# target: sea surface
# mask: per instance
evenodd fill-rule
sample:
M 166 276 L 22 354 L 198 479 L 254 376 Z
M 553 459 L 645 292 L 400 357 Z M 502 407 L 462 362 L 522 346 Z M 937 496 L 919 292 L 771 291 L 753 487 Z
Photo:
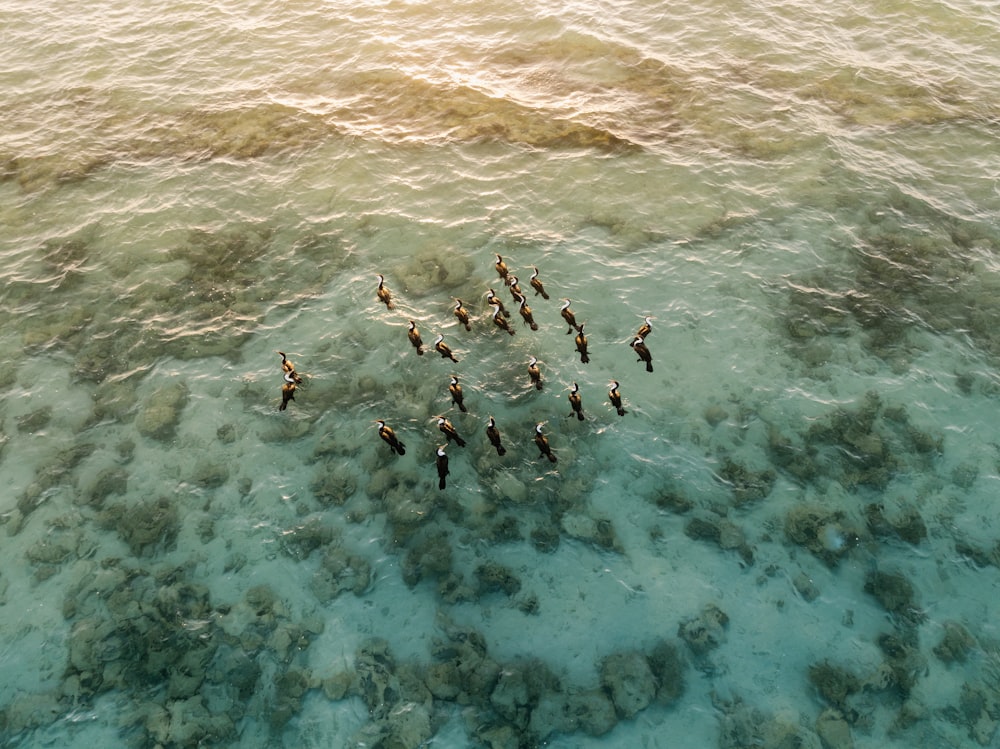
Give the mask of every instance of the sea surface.
M 535 1 L 95 1 L 79 5 L 7 0 L 0 11 L 0 275 L 0 744 L 6 747 L 360 747 L 877 749 L 1000 746 L 1000 8 L 986 0 Z M 523 323 L 496 257 L 517 277 L 538 330 Z M 560 312 L 567 300 L 587 341 L 587 363 Z M 650 368 L 629 347 L 647 317 Z M 493 323 L 489 290 L 505 304 L 512 334 Z M 381 419 L 406 447 L 400 456 L 378 437 Z M 448 472 L 440 489 L 435 449 L 447 443 Z M 445 441 L 440 418 L 450 419 L 466 445 Z M 473 316 L 468 330 L 451 314 L 458 298 Z M 501 431 L 503 454 L 485 436 L 489 416 Z M 447 391 L 452 375 L 463 386 L 463 412 Z M 608 403 L 611 382 L 619 382 L 624 414 Z M 538 358 L 544 387 L 529 382 L 529 358 Z M 282 351 L 301 382 L 285 387 Z M 391 308 L 377 299 L 378 273 L 392 294 Z M 548 439 L 554 462 L 535 445 L 536 425 Z M 422 335 L 422 355 L 407 340 L 409 321 Z M 582 419 L 569 406 L 574 383 L 582 397 Z M 548 299 L 527 284 L 535 267 Z M 441 335 L 457 362 L 432 348 Z

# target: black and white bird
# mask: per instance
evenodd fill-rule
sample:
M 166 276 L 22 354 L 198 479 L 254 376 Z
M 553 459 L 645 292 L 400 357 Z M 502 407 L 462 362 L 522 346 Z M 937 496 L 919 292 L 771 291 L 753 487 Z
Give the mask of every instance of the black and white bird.
M 588 344 L 588 340 L 584 333 L 584 327 L 585 323 L 581 323 L 578 328 L 578 332 L 575 338 L 576 349 L 580 354 L 582 364 L 583 363 L 589 363 Z
M 533 356 L 531 356 L 528 362 L 527 368 L 530 380 L 537 390 L 543 390 L 543 382 L 537 358 Z
M 557 458 L 551 449 L 548 439 L 542 430 L 544 422 L 538 422 L 535 427 L 534 441 L 540 452 L 539 458 L 546 456 L 551 463 L 557 462 Z
M 443 335 L 439 334 L 433 344 L 435 349 L 443 358 L 447 358 L 456 363 L 458 362 L 449 346 L 443 342 Z
M 391 293 L 385 285 L 385 280 L 383 274 L 375 274 L 378 280 L 377 295 L 378 299 L 384 304 L 388 310 L 393 310 L 394 306 Z
M 449 474 L 449 460 L 445 451 L 447 444 L 437 447 L 435 460 L 439 483 L 438 481 L 439 490 L 444 490 L 446 487 L 446 478 Z
M 489 416 L 487 423 L 486 434 L 490 442 L 496 450 L 499 456 L 504 456 L 506 452 L 506 448 L 502 445 L 501 436 L 498 428 L 497 427 L 493 416 Z
M 289 401 L 294 400 L 294 396 L 296 388 L 295 372 L 286 372 L 283 377 L 284 381 L 282 388 L 282 402 L 279 407 L 279 411 L 283 411 L 287 408 Z
M 467 409 L 464 404 L 464 396 L 462 387 L 456 375 L 452 375 L 449 382 L 449 390 L 453 403 L 458 406 L 461 412 L 467 412 Z
M 503 314 L 499 305 L 492 305 L 493 311 L 492 316 L 492 320 L 495 325 L 502 330 L 506 331 L 511 336 L 515 335 L 515 331 L 507 319 Z
M 521 296 L 518 311 L 522 318 L 525 324 L 529 326 L 532 331 L 538 331 L 538 326 L 533 317 L 533 313 L 531 309 L 527 304 L 526 298 Z
M 495 267 L 497 273 L 505 285 L 509 285 L 509 273 L 507 265 L 500 254 L 494 253 L 496 258 Z
M 460 447 L 466 447 L 466 442 L 458 433 L 454 426 L 449 420 L 442 416 L 438 416 L 437 419 L 438 428 L 445 436 L 447 441 L 454 441 Z
M 549 296 L 545 289 L 542 281 L 538 277 L 539 272 L 537 266 L 531 266 L 533 271 L 529 279 L 529 284 L 535 291 L 535 295 L 541 295 L 544 299 L 548 300 Z
M 400 456 L 405 455 L 405 445 L 396 436 L 394 430 L 381 420 L 377 420 L 378 434 L 381 439 L 388 444 L 392 452 Z
M 470 315 L 466 307 L 465 308 L 461 299 L 455 298 L 456 303 L 453 309 L 453 314 L 464 327 L 467 331 L 471 331 Z
M 616 380 L 611 382 L 609 393 L 609 400 L 616 409 L 619 416 L 625 415 L 626 411 L 623 407 L 621 395 L 619 391 L 620 384 Z
M 562 317 L 567 323 L 569 327 L 566 334 L 572 333 L 574 329 L 580 330 L 576 322 L 575 314 L 569 309 L 571 302 L 569 298 L 564 298 L 564 303 L 560 309 L 560 313 Z
M 506 316 L 507 312 L 501 300 L 495 293 L 494 289 L 489 288 L 486 296 L 488 305 L 491 306 L 499 306 L 501 314 Z
M 580 393 L 578 384 L 575 381 L 568 397 L 572 410 L 569 416 L 576 415 L 578 420 L 582 421 L 585 419 L 582 406 L 582 397 Z
M 645 362 L 647 372 L 653 372 L 653 367 L 651 361 L 651 354 L 642 337 L 637 336 L 630 344 L 638 357 L 637 361 Z
M 638 330 L 635 335 L 635 337 L 643 338 L 645 340 L 651 332 L 651 317 L 646 316 L 643 323 Z
M 408 337 L 410 342 L 416 350 L 417 355 L 423 355 L 423 344 L 421 336 L 413 320 L 408 320 Z
M 276 351 L 281 357 L 281 364 L 282 370 L 285 375 L 291 375 L 296 385 L 297 384 L 301 384 L 303 380 L 296 372 L 293 362 L 287 357 L 285 353 L 281 351 Z

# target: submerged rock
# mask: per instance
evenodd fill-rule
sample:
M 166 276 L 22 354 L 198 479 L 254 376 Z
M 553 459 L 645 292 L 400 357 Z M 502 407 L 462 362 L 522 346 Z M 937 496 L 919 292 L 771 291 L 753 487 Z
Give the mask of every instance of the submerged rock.
M 668 641 L 662 641 L 656 645 L 648 656 L 648 661 L 657 685 L 657 699 L 660 703 L 667 704 L 674 702 L 683 694 L 685 686 L 684 677 L 685 664 L 680 651 L 675 643 Z
M 625 718 L 630 718 L 648 706 L 656 696 L 657 690 L 655 677 L 647 659 L 643 654 L 634 651 L 610 655 L 603 659 L 599 668 L 601 685 L 609 694 L 619 715 Z
M 717 606 L 712 603 L 703 608 L 702 612 L 697 616 L 682 622 L 678 628 L 678 634 L 687 644 L 696 655 L 704 655 L 716 648 L 725 640 L 725 630 L 729 621 L 728 616 Z
M 727 518 L 707 513 L 694 516 L 690 519 L 685 527 L 685 533 L 689 538 L 708 541 L 717 545 L 724 550 L 736 550 L 747 565 L 752 564 L 754 560 L 753 550 L 747 542 L 743 532 L 740 528 Z
M 854 674 L 841 667 L 824 660 L 809 667 L 808 672 L 809 681 L 817 690 L 821 697 L 841 712 L 848 712 L 850 709 L 847 703 L 848 698 L 861 689 L 862 683 Z
M 777 479 L 777 473 L 772 469 L 768 468 L 758 471 L 753 470 L 726 457 L 719 470 L 719 476 L 729 487 L 733 497 L 734 504 L 739 506 L 765 498 L 769 495 Z
M 858 536 L 846 522 L 843 512 L 829 510 L 821 505 L 807 504 L 794 506 L 787 514 L 785 520 L 785 533 L 790 541 L 807 549 L 831 567 L 836 566 L 839 562 L 858 542 Z
M 916 593 L 912 585 L 900 572 L 884 572 L 876 570 L 870 572 L 866 577 L 864 588 L 865 592 L 871 595 L 889 612 L 907 621 L 918 622 L 925 618 L 916 601 Z
M 180 518 L 177 504 L 164 496 L 151 501 L 141 501 L 132 505 L 116 504 L 101 513 L 102 526 L 115 529 L 136 556 L 149 556 L 160 550 L 171 549 L 175 544 L 180 528 Z
M 835 709 L 827 708 L 818 716 L 815 730 L 821 741 L 824 749 L 853 749 L 854 744 L 849 724 L 841 712 Z
M 452 570 L 452 553 L 450 540 L 445 532 L 437 531 L 416 539 L 403 558 L 401 568 L 404 581 L 408 586 L 413 587 L 426 576 L 439 577 L 446 575 Z
M 331 547 L 324 551 L 321 564 L 311 579 L 310 588 L 321 602 L 327 603 L 343 593 L 349 591 L 360 597 L 371 585 L 371 565 L 362 557 L 350 554 L 340 547 Z
M 962 624 L 952 621 L 943 623 L 943 633 L 940 641 L 933 649 L 934 654 L 942 661 L 946 663 L 964 662 L 972 649 L 976 647 L 976 640 Z
M 188 398 L 188 389 L 183 383 L 173 383 L 157 389 L 147 400 L 141 409 L 136 419 L 136 427 L 143 436 L 161 441 L 168 441 L 173 438 L 181 416 L 181 412 Z
M 520 590 L 521 582 L 511 569 L 498 563 L 490 561 L 477 566 L 475 572 L 478 583 L 479 596 L 495 592 L 502 592 L 508 596 L 512 596 Z

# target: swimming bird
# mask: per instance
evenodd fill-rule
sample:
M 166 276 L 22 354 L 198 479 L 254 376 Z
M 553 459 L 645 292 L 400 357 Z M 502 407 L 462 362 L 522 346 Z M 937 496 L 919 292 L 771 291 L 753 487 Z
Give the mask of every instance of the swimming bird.
M 405 454 L 405 444 L 400 441 L 396 436 L 394 430 L 381 420 L 377 420 L 378 432 L 379 437 L 388 444 L 392 452 L 401 456 Z
M 524 297 L 516 275 L 511 274 L 508 278 L 508 282 L 511 294 L 515 302 L 517 302 Z
M 569 298 L 564 298 L 564 303 L 560 309 L 560 313 L 564 320 L 568 323 L 569 327 L 567 334 L 572 333 L 574 329 L 580 330 L 576 322 L 574 313 L 569 309 L 571 302 Z
M 509 272 L 506 264 L 500 254 L 495 253 L 496 259 L 495 268 L 500 278 L 504 281 L 505 285 L 509 285 Z
M 643 338 L 645 340 L 651 332 L 651 317 L 646 316 L 643 323 L 638 330 L 635 335 L 635 337 Z
M 568 397 L 572 410 L 569 416 L 571 416 L 575 413 L 579 421 L 583 421 L 585 419 L 582 407 L 582 397 L 579 392 L 579 385 L 574 381 L 573 387 L 568 395 Z
M 543 283 L 538 277 L 539 272 L 537 266 L 531 266 L 533 271 L 529 279 L 529 284 L 535 291 L 536 296 L 540 294 L 543 298 L 547 300 L 550 298 L 548 293 L 545 291 Z
M 543 390 L 543 382 L 541 376 L 540 370 L 537 364 L 537 360 L 533 355 L 528 362 L 528 371 L 530 380 L 535 386 L 537 390 Z
M 449 473 L 449 469 L 448 465 L 449 459 L 445 452 L 447 444 L 440 446 L 436 449 L 436 466 L 439 479 L 439 489 L 443 491 L 446 487 L 446 478 Z
M 377 289 L 377 295 L 379 300 L 385 304 L 388 310 L 393 310 L 394 306 L 392 299 L 391 293 L 388 288 L 384 285 L 384 277 L 380 274 L 375 274 L 379 281 Z
M 585 323 L 581 323 L 578 328 L 578 332 L 575 338 L 576 349 L 581 354 L 581 363 L 589 363 L 588 346 L 588 340 L 584 334 L 584 327 Z
M 435 349 L 443 358 L 447 358 L 456 363 L 459 361 L 454 356 L 449 346 L 443 342 L 443 335 L 439 334 L 433 344 Z
M 486 434 L 490 442 L 495 448 L 499 456 L 504 456 L 506 452 L 506 448 L 502 445 L 500 432 L 495 423 L 494 416 L 489 416 L 487 424 Z
M 538 326 L 533 317 L 533 313 L 530 307 L 527 305 L 526 298 L 522 296 L 520 299 L 519 309 L 518 310 L 525 324 L 529 326 L 531 330 L 536 331 L 538 330 Z
M 445 435 L 447 441 L 455 441 L 459 447 L 466 447 L 466 442 L 457 432 L 457 431 L 451 422 L 443 416 L 439 416 L 437 421 L 439 430 Z
M 464 307 L 461 299 L 455 298 L 456 303 L 453 309 L 453 314 L 465 328 L 467 331 L 471 331 L 470 316 L 468 310 Z
M 633 349 L 638 357 L 637 361 L 644 361 L 646 365 L 646 372 L 653 372 L 653 369 L 651 361 L 651 355 L 647 346 L 646 346 L 642 337 L 637 336 L 630 345 Z
M 552 451 L 549 444 L 548 438 L 543 434 L 542 429 L 544 422 L 538 422 L 535 427 L 534 441 L 540 452 L 539 458 L 543 457 L 547 457 L 549 461 L 553 463 L 557 462 L 557 458 Z
M 623 407 L 622 400 L 619 390 L 619 382 L 615 380 L 611 382 L 611 388 L 608 395 L 611 403 L 616 409 L 619 416 L 625 415 L 626 411 Z
M 290 359 L 288 359 L 285 353 L 281 351 L 276 352 L 282 357 L 281 364 L 283 372 L 287 375 L 290 374 L 293 379 L 295 384 L 302 384 L 302 378 L 295 371 L 294 365 Z
M 499 306 L 500 310 L 503 315 L 508 314 L 501 300 L 495 295 L 494 289 L 490 288 L 487 294 L 487 301 L 488 305 L 493 306 Z
M 279 411 L 285 411 L 289 401 L 294 400 L 294 395 L 296 388 L 295 372 L 293 371 L 285 374 L 283 378 L 285 383 L 282 386 L 282 402 L 279 407 Z
M 508 320 L 502 313 L 500 306 L 496 305 L 492 305 L 493 310 L 492 319 L 495 325 L 501 329 L 506 331 L 511 336 L 515 335 L 515 331 L 510 325 Z
M 463 412 L 468 412 L 464 404 L 464 397 L 462 387 L 458 380 L 457 376 L 453 375 L 452 374 L 449 385 L 449 391 L 453 401 L 459 408 Z
M 423 343 L 419 332 L 416 327 L 414 320 L 409 320 L 408 325 L 408 337 L 410 342 L 414 347 L 418 355 L 423 355 Z

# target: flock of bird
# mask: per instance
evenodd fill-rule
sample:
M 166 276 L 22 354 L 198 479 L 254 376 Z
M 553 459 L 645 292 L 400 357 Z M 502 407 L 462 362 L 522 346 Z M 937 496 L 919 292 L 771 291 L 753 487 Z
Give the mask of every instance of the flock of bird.
M 539 329 L 516 275 L 512 274 L 502 256 L 496 253 L 495 269 L 500 279 L 509 290 L 522 321 L 534 332 Z M 437 426 L 445 438 L 445 444 L 437 447 L 435 457 L 440 489 L 446 489 L 446 479 L 449 474 L 447 447 L 452 441 L 461 448 L 467 445 L 450 420 L 443 416 L 437 416 Z M 564 298 L 559 313 L 568 326 L 567 335 L 576 332 L 575 344 L 582 363 L 589 363 L 588 340 L 584 332 L 584 323 L 578 323 L 569 298 Z M 285 410 L 303 379 L 285 353 L 279 351 L 283 376 L 281 411 Z M 651 333 L 651 318 L 647 316 L 629 344 L 648 373 L 653 371 L 651 355 L 644 339 Z M 494 325 L 511 336 L 516 334 L 503 303 L 491 287 L 485 296 L 491 311 L 490 319 Z M 394 455 L 405 455 L 405 445 L 387 423 L 381 419 L 375 421 L 379 436 L 388 446 Z M 539 451 L 538 459 L 546 458 L 553 464 L 557 459 L 543 430 L 545 422 L 538 422 L 534 429 L 534 442 Z M 493 415 L 488 417 L 485 435 L 500 457 L 507 453 Z M 462 386 L 456 374 L 450 376 L 448 388 L 452 402 L 463 413 L 467 412 Z M 569 415 L 585 421 L 582 398 L 578 384 L 574 382 L 568 398 L 572 410 Z M 472 330 L 471 315 L 460 298 L 456 298 L 452 313 L 467 332 Z M 378 281 L 376 296 L 390 311 L 395 309 L 393 298 L 382 274 L 376 274 Z M 532 355 L 526 364 L 530 383 L 541 391 L 544 386 L 537 358 Z M 619 381 L 611 381 L 608 398 L 620 417 L 625 415 Z M 408 321 L 408 339 L 418 355 L 424 355 L 424 342 L 413 319 Z M 536 295 L 546 300 L 550 299 L 535 265 L 528 283 Z M 433 349 L 443 358 L 458 362 L 452 350 L 444 341 L 444 336 L 439 334 L 432 343 Z

